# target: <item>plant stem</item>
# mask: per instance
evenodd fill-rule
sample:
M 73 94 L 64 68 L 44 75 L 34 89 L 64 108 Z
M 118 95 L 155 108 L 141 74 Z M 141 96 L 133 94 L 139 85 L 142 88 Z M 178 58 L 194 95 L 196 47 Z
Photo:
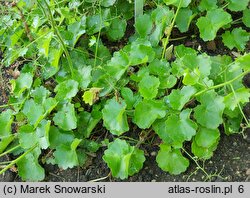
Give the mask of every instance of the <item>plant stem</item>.
M 51 10 L 47 2 L 45 1 L 47 0 L 44 0 L 44 2 L 48 10 L 48 13 L 49 17 L 48 17 L 51 23 L 52 27 L 54 31 L 54 32 L 58 38 L 61 45 L 62 46 L 67 59 L 69 67 L 71 74 L 72 78 L 74 76 L 73 69 L 73 65 L 72 60 L 70 56 L 69 52 L 60 34 L 56 26 Z M 43 9 L 42 5 L 40 4 L 39 0 L 37 2 L 39 3 L 42 9 Z
M 20 144 L 12 148 L 7 151 L 5 151 L 5 152 L 0 154 L 0 158 L 1 157 L 11 152 L 20 147 Z
M 103 20 L 101 10 L 101 6 L 99 2 L 100 19 L 100 25 L 97 39 L 96 43 L 95 52 L 94 65 L 94 69 L 96 67 L 97 59 L 98 52 L 99 44 L 101 33 L 102 26 Z
M 136 22 L 139 16 L 143 15 L 144 0 L 135 0 L 134 5 L 135 18 L 135 22 Z
M 34 146 L 28 150 L 16 159 L 14 160 L 8 165 L 0 171 L 0 176 L 2 174 L 10 168 L 15 164 L 22 159 L 28 154 L 32 151 L 38 146 L 36 145 Z
M 245 121 L 247 125 L 248 126 L 249 126 L 249 122 L 244 113 L 238 101 L 238 99 L 237 94 L 236 94 L 234 89 L 231 83 L 230 86 L 230 87 L 234 95 L 235 100 L 237 101 L 237 105 Z
M 217 89 L 225 86 L 230 84 L 244 76 L 250 72 L 250 70 L 249 70 L 247 71 L 246 71 L 242 73 L 236 77 L 231 80 L 228 81 L 214 86 L 210 87 L 199 92 L 194 95 L 194 97 L 196 97 L 210 90 Z
M 204 169 L 204 168 L 200 166 L 200 165 L 195 158 L 188 153 L 184 148 L 181 149 L 194 161 L 198 168 L 198 169 L 202 170 L 202 171 L 206 176 L 209 180 L 211 177 Z
M 162 61 L 164 59 L 167 46 L 168 45 L 172 30 L 174 26 L 176 19 L 176 18 L 181 7 L 181 5 L 183 1 L 184 0 L 180 0 L 179 4 L 173 19 L 171 24 L 167 32 L 167 37 L 164 41 L 163 43 L 163 47 L 162 58 L 161 57 Z

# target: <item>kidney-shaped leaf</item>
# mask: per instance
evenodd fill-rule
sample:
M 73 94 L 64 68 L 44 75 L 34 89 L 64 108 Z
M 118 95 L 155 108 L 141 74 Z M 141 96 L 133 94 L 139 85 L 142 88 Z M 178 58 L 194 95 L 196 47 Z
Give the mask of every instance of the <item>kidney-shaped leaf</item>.
M 143 129 L 149 128 L 152 125 L 155 120 L 161 118 L 165 117 L 166 113 L 166 109 L 165 105 L 163 101 L 149 100 L 143 100 L 136 105 L 135 109 L 134 120 L 133 120 L 136 125 Z
M 112 99 L 108 100 L 102 111 L 104 123 L 104 125 L 112 134 L 116 135 L 120 135 L 125 132 L 129 130 L 129 126 L 128 125 L 126 111 L 125 113 L 126 107 L 126 103 L 120 98 L 118 102 L 115 97 Z
M 125 140 L 116 139 L 116 140 L 108 145 L 108 149 L 104 152 L 103 160 L 108 164 L 108 166 L 111 170 L 113 176 L 119 178 L 124 179 L 138 172 L 143 166 L 145 159 L 143 151 L 140 150 L 134 147 L 129 145 Z
M 157 162 L 159 167 L 163 170 L 175 175 L 179 174 L 186 171 L 186 170 L 189 165 L 189 160 L 184 157 L 179 149 L 174 149 L 172 150 L 170 146 L 165 144 L 161 144 L 160 147 L 160 151 L 159 151 L 157 156 L 156 159 Z

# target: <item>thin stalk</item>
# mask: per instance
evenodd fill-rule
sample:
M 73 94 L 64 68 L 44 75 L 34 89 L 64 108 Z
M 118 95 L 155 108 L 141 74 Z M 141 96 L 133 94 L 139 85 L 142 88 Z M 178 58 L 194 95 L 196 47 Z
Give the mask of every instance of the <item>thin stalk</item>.
M 111 176 L 111 171 L 107 176 L 99 178 L 93 180 L 87 181 L 90 182 L 98 182 L 106 179 Z
M 144 142 L 152 131 L 152 129 L 151 129 L 147 131 L 142 131 L 147 133 L 141 138 L 140 139 L 135 146 L 137 148 L 139 148 L 141 144 L 145 143 Z
M 102 15 L 101 12 L 101 6 L 99 2 L 100 19 L 101 23 L 100 21 L 100 29 L 99 30 L 97 39 L 96 44 L 95 52 L 94 65 L 94 69 L 96 66 L 97 60 L 97 56 L 98 52 L 99 44 L 101 33 L 101 28 L 103 21 Z
M 230 86 L 230 87 L 232 91 L 237 102 L 237 105 L 245 121 L 247 125 L 248 126 L 249 126 L 249 122 L 244 113 L 238 101 L 238 98 L 232 85 L 231 83 Z
M 139 16 L 143 15 L 144 0 L 135 0 L 134 5 L 135 18 L 135 22 L 136 22 Z
M 162 58 L 160 59 L 164 59 L 167 46 L 168 45 L 172 30 L 174 26 L 176 19 L 177 16 L 181 7 L 181 5 L 183 1 L 184 0 L 181 0 L 179 3 L 178 7 L 175 14 L 171 24 L 167 32 L 167 37 L 164 41 L 163 43 L 163 47 Z
M 47 0 L 44 0 L 44 2 L 48 10 L 48 17 L 51 23 L 52 27 L 54 31 L 54 32 L 58 38 L 60 43 L 63 48 L 65 54 L 68 62 L 72 78 L 74 76 L 73 69 L 73 65 L 72 60 L 70 56 L 69 52 L 60 34 L 56 26 L 51 10 L 47 2 L 45 1 Z M 39 3 L 41 2 L 37 1 L 41 8 L 43 9 L 43 6 Z
M 10 168 L 15 164 L 22 159 L 28 154 L 35 149 L 37 145 L 34 146 L 20 156 L 16 159 L 14 160 L 8 165 L 0 171 L 0 176 L 2 174 Z
M 244 76 L 250 72 L 250 70 L 249 70 L 245 72 L 244 72 L 231 80 L 228 81 L 220 84 L 218 85 L 213 86 L 203 90 L 195 94 L 194 97 L 196 97 L 210 90 L 217 89 L 225 86 L 230 84 Z
M 11 152 L 20 147 L 20 144 L 8 150 L 3 153 L 0 154 L 0 158 L 1 157 Z
M 198 169 L 202 170 L 202 171 L 206 176 L 209 180 L 211 177 L 204 169 L 204 168 L 200 166 L 200 165 L 195 158 L 188 153 L 184 148 L 181 149 L 194 161 L 198 168 Z

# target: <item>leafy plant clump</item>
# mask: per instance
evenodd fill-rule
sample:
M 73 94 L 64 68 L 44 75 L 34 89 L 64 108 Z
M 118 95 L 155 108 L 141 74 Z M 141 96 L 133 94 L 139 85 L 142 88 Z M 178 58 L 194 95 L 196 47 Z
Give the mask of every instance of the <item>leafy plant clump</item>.
M 10 153 L 14 160 L 4 164 L 1 174 L 16 164 L 19 176 L 24 180 L 37 181 L 45 179 L 45 171 L 41 165 L 46 163 L 55 164 L 64 169 L 85 165 L 91 153 L 97 152 L 100 147 L 107 147 L 102 156 L 114 177 L 123 179 L 140 172 L 146 159 L 143 145 L 153 145 L 153 140 L 160 148 L 155 160 L 161 169 L 172 174 L 179 174 L 186 171 L 191 161 L 206 160 L 212 157 L 219 143 L 221 134 L 244 133 L 245 129 L 250 127 L 249 121 L 241 109 L 249 100 L 250 94 L 249 89 L 242 84 L 242 78 L 250 72 L 250 55 L 245 48 L 249 39 L 250 15 L 249 0 L 240 2 L 232 0 L 175 0 L 139 1 L 107 0 L 64 1 L 50 0 L 20 0 L 11 4 L 1 5 L 0 39 L 3 56 L 1 69 L 10 67 L 21 72 L 10 81 L 11 93 L 8 103 L 1 106 L 0 123 L 0 157 Z M 198 30 L 201 39 L 205 41 L 221 40 L 228 49 L 238 51 L 238 57 L 234 59 L 227 55 L 210 56 L 204 52 L 182 45 L 171 46 L 171 40 L 179 40 L 171 33 L 174 29 L 191 34 L 192 29 Z M 187 152 L 185 145 L 191 144 L 191 150 Z M 243 17 L 235 19 L 235 13 L 239 13 Z M 145 8 L 144 14 L 142 8 L 143 3 Z

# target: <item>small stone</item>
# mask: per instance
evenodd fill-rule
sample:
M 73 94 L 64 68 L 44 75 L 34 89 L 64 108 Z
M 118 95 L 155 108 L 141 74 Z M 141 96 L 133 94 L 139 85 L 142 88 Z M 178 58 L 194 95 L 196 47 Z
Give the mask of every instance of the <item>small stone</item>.
M 235 142 L 234 141 L 233 146 L 237 146 L 237 142 Z
M 152 182 L 156 182 L 156 180 L 154 179 L 152 180 L 150 181 Z
M 210 41 L 208 42 L 207 43 L 207 49 L 213 51 L 215 51 L 217 48 L 215 41 Z
M 250 169 L 247 169 L 246 174 L 246 175 L 250 175 Z
M 149 154 L 152 156 L 156 156 L 156 152 L 154 151 Z

